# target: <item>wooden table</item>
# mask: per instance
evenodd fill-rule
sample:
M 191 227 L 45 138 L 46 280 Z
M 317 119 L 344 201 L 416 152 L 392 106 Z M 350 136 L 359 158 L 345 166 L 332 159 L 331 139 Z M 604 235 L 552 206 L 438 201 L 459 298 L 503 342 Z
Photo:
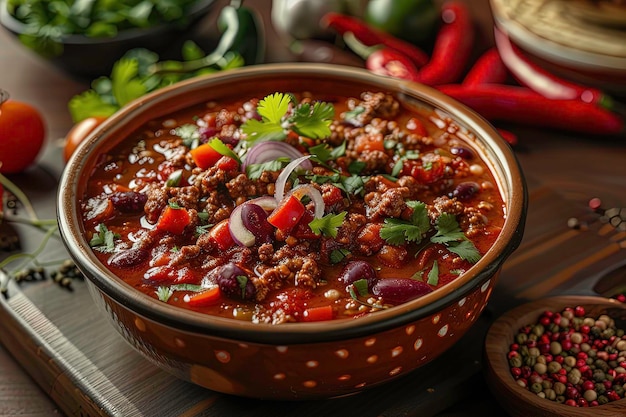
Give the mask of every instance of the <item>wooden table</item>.
M 626 234 L 602 223 L 600 217 L 587 208 L 587 203 L 592 196 L 602 198 L 604 208 L 626 207 L 626 138 L 602 138 L 591 135 L 577 135 L 522 126 L 504 126 L 518 135 L 520 142 L 514 149 L 527 176 L 530 193 L 530 208 L 525 236 L 520 248 L 505 265 L 500 281 L 484 315 L 483 329 L 472 336 L 479 346 L 486 324 L 513 305 L 550 294 L 575 293 L 598 293 L 606 295 L 619 284 L 626 285 L 626 273 L 622 272 L 626 253 Z M 45 117 L 48 129 L 48 143 L 35 170 L 44 170 L 51 178 L 58 178 L 61 170 L 61 139 L 72 125 L 66 106 L 71 97 L 87 88 L 88 84 L 73 79 L 29 53 L 5 32 L 0 31 L 0 88 L 9 90 L 14 99 L 31 103 L 37 107 Z M 14 346 L 5 333 L 0 334 L 0 416 L 19 415 L 40 416 L 63 415 L 59 407 L 31 378 L 37 379 L 36 367 L 18 354 L 10 355 L 5 346 Z M 467 415 L 504 415 L 505 411 L 499 408 L 489 394 L 479 371 L 471 368 L 457 383 L 441 400 L 448 402 L 431 408 L 436 415 L 449 417 Z M 490 45 L 492 24 L 487 0 L 471 1 L 473 12 L 481 30 L 479 38 L 483 45 Z M 267 61 L 280 61 L 287 58 L 282 49 L 272 48 Z M 571 218 L 578 218 L 584 223 L 581 229 L 570 228 L 567 221 Z M 266 18 L 269 1 L 254 2 L 254 6 L 265 10 Z M 416 409 L 395 410 L 396 415 L 411 415 Z M 27 183 L 31 175 L 27 172 L 16 180 Z M 220 415 L 207 409 L 206 414 L 199 408 L 196 415 Z M 446 372 L 444 363 L 433 368 Z M 356 62 L 348 56 L 340 56 L 346 62 Z M 468 368 L 479 367 L 480 363 L 469 363 Z M 43 209 L 54 215 L 54 207 Z M 271 35 L 268 43 L 276 46 Z

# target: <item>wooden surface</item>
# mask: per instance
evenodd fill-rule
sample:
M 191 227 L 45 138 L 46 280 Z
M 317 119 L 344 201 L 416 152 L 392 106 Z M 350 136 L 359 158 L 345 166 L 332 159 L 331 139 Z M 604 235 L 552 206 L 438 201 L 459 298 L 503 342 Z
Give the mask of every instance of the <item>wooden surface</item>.
M 526 232 L 521 247 L 506 264 L 487 310 L 477 325 L 459 345 L 426 368 L 399 381 L 373 390 L 366 395 L 312 403 L 266 403 L 215 395 L 172 379 L 137 356 L 90 307 L 90 300 L 83 286 L 77 284 L 74 293 L 65 292 L 49 282 L 12 288 L 12 296 L 0 310 L 0 415 L 48 416 L 57 414 L 94 415 L 109 413 L 122 401 L 134 410 L 120 415 L 153 415 L 155 405 L 174 408 L 158 410 L 184 416 L 270 415 L 339 415 L 388 416 L 433 415 L 449 417 L 468 415 L 505 415 L 487 389 L 481 370 L 482 341 L 488 326 L 494 319 L 515 305 L 550 294 L 607 292 L 626 282 L 626 275 L 619 267 L 625 264 L 626 234 L 604 224 L 586 205 L 591 197 L 601 197 L 605 208 L 626 206 L 626 138 L 605 138 L 567 134 L 521 126 L 502 126 L 518 134 L 520 144 L 514 149 L 527 176 L 530 192 L 530 204 Z M 73 95 L 87 88 L 87 84 L 70 78 L 27 52 L 4 32 L 0 32 L 0 87 L 9 90 L 14 98 L 37 106 L 45 116 L 48 126 L 48 144 L 37 166 L 23 174 L 11 178 L 28 190 L 33 200 L 50 203 L 37 208 L 41 217 L 54 217 L 54 184 L 62 169 L 60 141 L 72 124 L 65 105 Z M 481 30 L 480 41 L 488 46 L 491 31 L 488 1 L 474 1 L 470 3 Z M 579 230 L 568 228 L 569 218 L 581 218 L 587 226 Z M 270 48 L 269 61 L 281 61 L 285 56 L 280 48 Z M 139 395 L 133 382 L 142 384 L 143 395 Z M 270 1 L 255 1 L 254 6 L 262 8 Z M 180 405 L 192 393 L 195 402 Z M 62 250 L 57 243 L 53 251 Z M 77 373 L 67 374 L 69 368 Z

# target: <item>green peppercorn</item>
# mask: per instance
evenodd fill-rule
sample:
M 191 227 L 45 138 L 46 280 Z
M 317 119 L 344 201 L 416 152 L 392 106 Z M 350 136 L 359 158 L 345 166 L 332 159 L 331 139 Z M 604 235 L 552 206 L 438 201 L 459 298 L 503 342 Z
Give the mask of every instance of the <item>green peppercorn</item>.
M 523 359 L 521 355 L 514 355 L 516 356 L 512 356 L 509 360 L 509 363 L 510 367 L 518 368 L 522 366 L 523 364 Z
M 599 395 L 597 400 L 600 405 L 607 404 L 609 401 L 608 397 L 607 397 L 604 395 Z
M 533 326 L 531 330 L 532 334 L 536 335 L 537 336 L 542 336 L 544 333 L 545 329 L 543 325 L 541 324 L 537 324 Z
M 527 366 L 531 368 L 534 367 L 534 366 L 536 362 L 536 358 L 531 356 L 527 356 L 523 358 L 524 362 L 524 366 Z
M 545 363 L 538 362 L 533 366 L 534 371 L 541 375 L 545 374 L 547 371 L 547 367 Z
M 615 385 L 614 384 L 613 389 L 620 397 L 624 397 L 624 395 L 625 391 L 623 386 L 619 385 Z
M 561 354 L 562 350 L 562 345 L 557 341 L 552 341 L 550 344 L 550 351 L 552 355 L 557 355 Z
M 582 376 L 580 371 L 576 368 L 575 368 L 568 372 L 567 376 L 568 382 L 569 382 L 575 385 L 580 383 L 581 382 L 581 378 Z
M 577 361 L 576 357 L 572 356 L 568 356 L 564 358 L 564 360 L 563 364 L 570 368 L 575 366 Z
M 548 371 L 550 374 L 554 374 L 560 371 L 561 368 L 562 370 L 562 367 L 560 363 L 555 361 L 551 361 L 548 365 Z
M 566 399 L 565 396 L 561 395 L 557 395 L 555 400 L 556 402 L 561 404 L 565 402 Z
M 583 393 L 583 398 L 584 396 L 585 400 L 589 402 L 597 400 L 598 396 L 597 392 L 593 390 L 587 390 Z
M 516 343 L 520 344 L 521 345 L 527 342 L 528 338 L 528 336 L 524 333 L 518 333 L 516 336 Z
M 548 388 L 544 390 L 545 398 L 553 401 L 555 400 L 557 396 L 555 391 L 553 389 L 549 388 Z
M 605 370 L 599 369 L 594 370 L 594 371 L 592 375 L 592 379 L 596 382 L 601 382 L 605 380 L 606 379 L 606 375 L 604 371 Z
M 566 390 L 566 385 L 558 381 L 554 383 L 553 388 L 556 394 L 560 396 L 564 394 Z
M 596 382 L 594 385 L 594 390 L 599 394 L 604 394 L 606 391 L 606 386 L 601 382 Z M 594 379 L 595 381 L 595 378 Z
M 541 384 L 539 383 L 534 383 L 530 386 L 530 390 L 534 393 L 538 393 L 542 392 L 543 388 Z

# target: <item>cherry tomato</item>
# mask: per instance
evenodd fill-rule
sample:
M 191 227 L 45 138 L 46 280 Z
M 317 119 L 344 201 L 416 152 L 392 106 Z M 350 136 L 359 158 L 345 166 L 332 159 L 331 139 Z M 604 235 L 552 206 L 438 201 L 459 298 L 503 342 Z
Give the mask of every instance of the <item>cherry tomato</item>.
M 69 131 L 66 136 L 63 157 L 66 163 L 80 143 L 97 127 L 107 119 L 104 117 L 98 116 L 94 116 L 82 120 L 74 125 Z
M 46 133 L 45 124 L 42 116 L 38 110 L 25 103 L 9 99 L 9 95 L 4 90 L 0 90 L 0 173 L 15 173 L 23 171 L 35 161 L 44 143 Z

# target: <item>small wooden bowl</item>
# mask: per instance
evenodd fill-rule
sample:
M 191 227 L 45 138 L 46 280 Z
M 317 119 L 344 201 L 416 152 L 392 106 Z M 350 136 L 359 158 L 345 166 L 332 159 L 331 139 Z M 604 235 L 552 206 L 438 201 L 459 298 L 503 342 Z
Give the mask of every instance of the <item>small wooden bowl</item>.
M 529 390 L 518 385 L 511 374 L 507 354 L 516 334 L 520 328 L 526 325 L 535 323 L 542 312 L 548 310 L 559 312 L 566 307 L 584 306 L 587 316 L 597 317 L 602 314 L 607 314 L 615 319 L 618 327 L 623 329 L 626 322 L 626 304 L 613 299 L 593 296 L 555 296 L 534 301 L 514 308 L 497 319 L 490 328 L 487 334 L 485 344 L 485 376 L 489 387 L 495 398 L 511 416 L 525 417 L 529 416 L 538 417 L 562 416 L 581 417 L 589 416 L 600 417 L 617 417 L 626 415 L 626 398 L 599 406 L 582 408 L 561 404 L 538 396 Z

